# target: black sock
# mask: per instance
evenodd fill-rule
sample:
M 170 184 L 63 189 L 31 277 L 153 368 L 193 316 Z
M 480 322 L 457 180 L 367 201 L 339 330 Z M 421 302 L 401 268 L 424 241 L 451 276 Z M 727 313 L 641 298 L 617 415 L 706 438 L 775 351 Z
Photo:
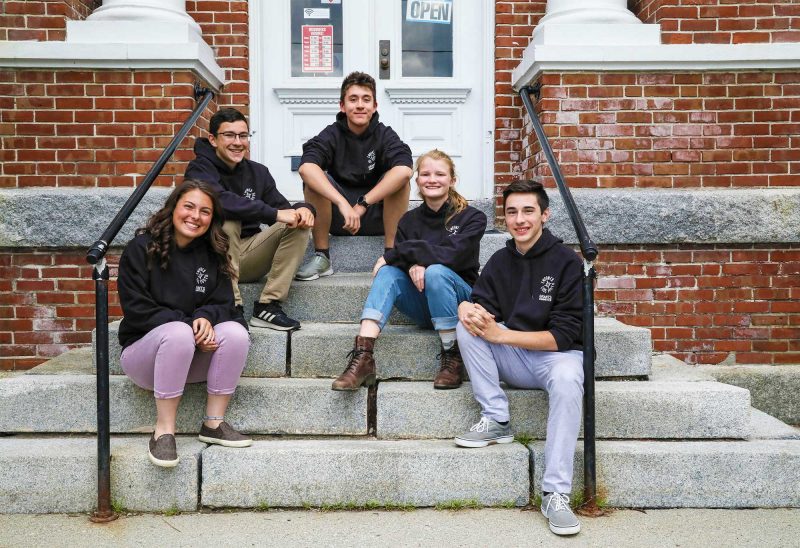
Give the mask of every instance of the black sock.
M 499 424 L 504 426 L 508 424 L 509 421 L 495 421 Z
M 330 254 L 329 249 L 315 249 L 315 253 L 319 253 L 324 255 L 326 258 L 330 259 Z
M 544 498 L 552 494 L 552 492 L 544 492 L 543 490 L 543 498 Z
M 394 248 L 392 247 L 385 247 L 384 250 L 385 253 L 391 250 L 392 249 Z

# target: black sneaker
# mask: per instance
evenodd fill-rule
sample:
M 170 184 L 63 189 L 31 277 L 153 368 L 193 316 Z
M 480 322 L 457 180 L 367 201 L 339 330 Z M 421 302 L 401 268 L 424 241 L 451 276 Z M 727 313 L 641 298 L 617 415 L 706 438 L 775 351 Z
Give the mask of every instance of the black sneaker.
M 278 302 L 265 303 L 254 302 L 253 314 L 248 324 L 253 327 L 268 328 L 283 331 L 288 331 L 300 329 L 300 323 L 286 315 Z

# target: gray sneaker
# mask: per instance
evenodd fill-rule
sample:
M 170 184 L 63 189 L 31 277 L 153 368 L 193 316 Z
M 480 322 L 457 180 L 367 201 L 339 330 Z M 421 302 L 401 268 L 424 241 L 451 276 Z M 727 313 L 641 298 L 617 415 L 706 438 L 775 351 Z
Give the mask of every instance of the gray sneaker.
M 580 529 L 580 523 L 571 509 L 569 503 L 569 496 L 564 494 L 555 493 L 542 497 L 541 512 L 548 520 L 550 530 L 557 535 L 573 535 L 579 533 Z
M 321 277 L 333 275 L 333 270 L 331 266 L 331 261 L 323 253 L 315 253 L 311 259 L 299 269 L 295 276 L 295 280 L 308 281 L 317 279 Z
M 510 424 L 502 425 L 495 421 L 482 416 L 479 422 L 470 427 L 469 431 L 455 438 L 456 445 L 463 447 L 474 448 L 485 447 L 491 444 L 504 444 L 513 442 L 514 438 L 511 432 Z

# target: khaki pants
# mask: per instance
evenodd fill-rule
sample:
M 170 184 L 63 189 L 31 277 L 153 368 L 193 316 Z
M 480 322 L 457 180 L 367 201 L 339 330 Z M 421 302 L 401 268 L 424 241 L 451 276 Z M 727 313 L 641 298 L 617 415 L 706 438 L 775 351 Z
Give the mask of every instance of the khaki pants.
M 223 226 L 223 231 L 229 236 L 229 255 L 234 276 L 232 282 L 235 304 L 243 304 L 238 282 L 254 282 L 266 275 L 267 280 L 259 298 L 259 302 L 266 303 L 286 300 L 291 283 L 303 257 L 309 240 L 310 228 L 289 228 L 283 223 L 277 222 L 251 237 L 241 238 L 241 221 L 226 221 Z

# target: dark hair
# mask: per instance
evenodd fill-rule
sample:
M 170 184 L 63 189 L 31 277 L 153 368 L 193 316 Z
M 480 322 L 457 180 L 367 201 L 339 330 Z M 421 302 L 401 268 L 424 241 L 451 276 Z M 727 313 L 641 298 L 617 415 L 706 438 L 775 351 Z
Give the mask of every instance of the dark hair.
M 174 229 L 172 217 L 178 202 L 183 195 L 192 190 L 199 190 L 208 196 L 212 203 L 212 219 L 208 230 L 200 238 L 206 239 L 209 246 L 216 255 L 220 270 L 229 277 L 233 276 L 227 252 L 229 243 L 227 235 L 223 232 L 222 227 L 224 221 L 221 204 L 215 190 L 207 183 L 192 179 L 186 179 L 177 186 L 168 197 L 163 207 L 149 218 L 145 227 L 140 228 L 136 231 L 136 235 L 147 234 L 152 238 L 147 248 L 148 268 L 152 269 L 155 264 L 159 265 L 161 269 L 166 270 L 169 264 L 170 255 L 174 244 Z
M 219 109 L 211 118 L 209 125 L 209 133 L 212 135 L 216 135 L 221 125 L 226 122 L 231 123 L 238 121 L 243 121 L 248 124 L 246 117 L 239 111 L 233 108 L 228 108 Z
M 368 74 L 363 72 L 353 71 L 343 81 L 340 93 L 340 103 L 344 103 L 345 96 L 347 89 L 354 85 L 356 85 L 368 88 L 372 93 L 374 100 L 376 97 L 376 84 L 374 78 Z
M 544 212 L 549 206 L 549 198 L 543 186 L 540 182 L 532 180 L 519 180 L 511 183 L 503 192 L 503 209 L 505 209 L 506 201 L 509 195 L 516 193 L 531 193 L 535 195 L 541 211 Z

